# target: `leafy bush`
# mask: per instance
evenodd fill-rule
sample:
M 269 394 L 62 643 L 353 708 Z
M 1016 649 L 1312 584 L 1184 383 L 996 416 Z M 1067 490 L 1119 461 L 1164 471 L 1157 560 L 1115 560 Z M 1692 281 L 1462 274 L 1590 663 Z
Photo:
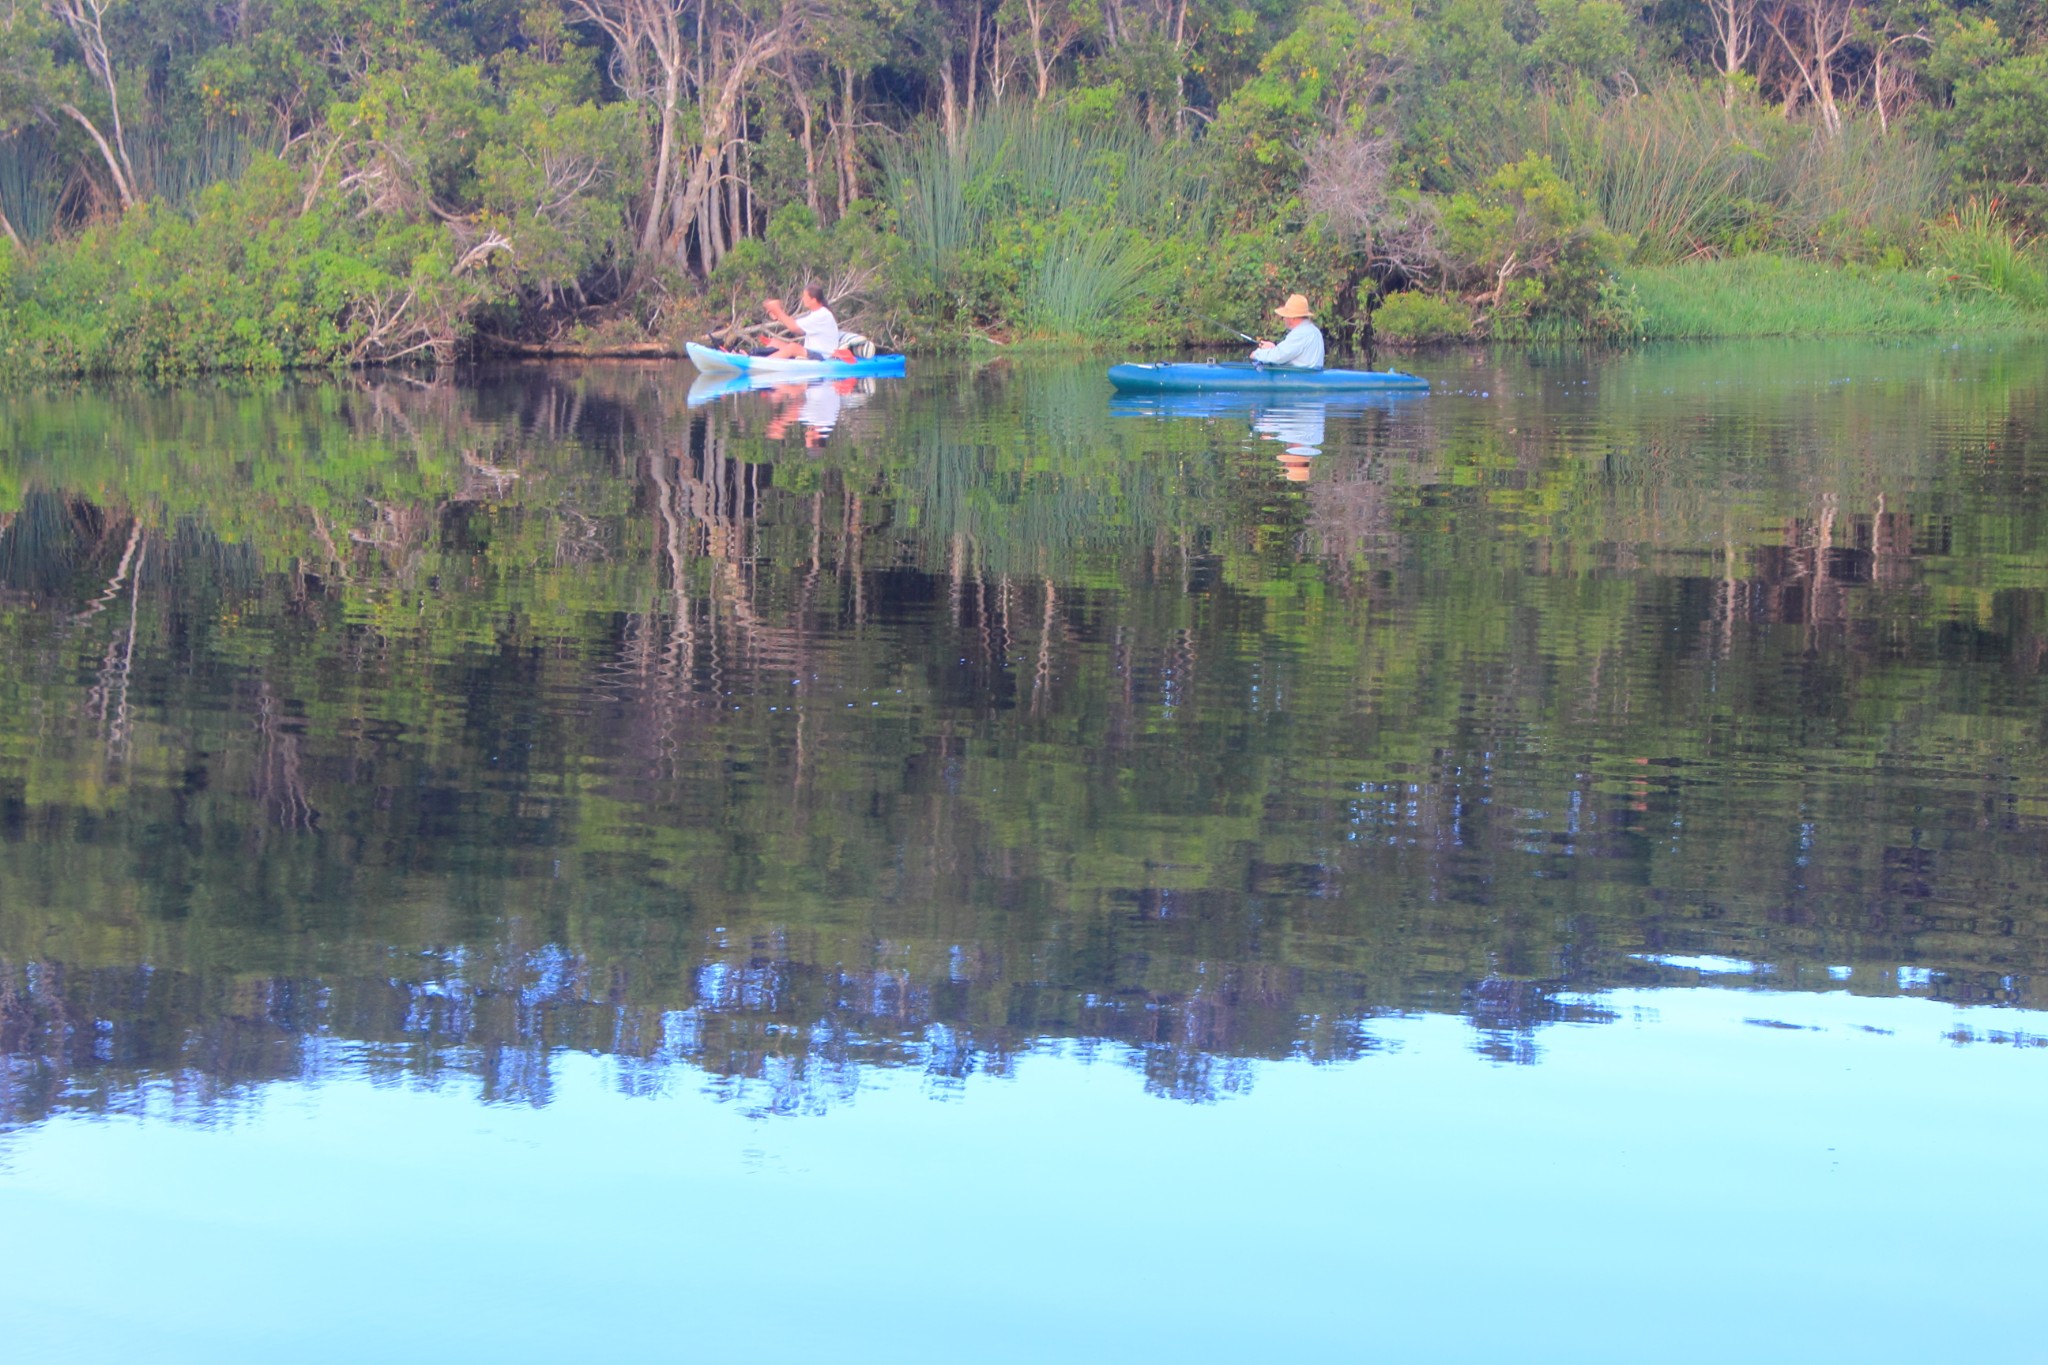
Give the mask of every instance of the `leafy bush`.
M 1535 0 L 1543 27 L 1531 45 L 1535 57 L 1553 75 L 1599 82 L 1615 76 L 1633 49 L 1629 11 L 1616 0 Z
M 1388 295 L 1372 314 L 1373 335 L 1379 340 L 1399 344 L 1412 344 L 1463 338 L 1471 335 L 1474 329 L 1471 313 L 1454 300 L 1417 291 L 1404 291 Z
M 302 212 L 305 189 L 299 171 L 269 157 L 259 159 L 242 179 L 201 193 L 192 218 L 147 204 L 71 239 L 47 244 L 27 266 L 4 324 L 6 356 L 13 367 L 53 372 L 179 374 L 209 369 L 264 370 L 390 358 L 402 345 L 424 351 L 460 336 L 467 314 L 494 293 L 489 277 L 456 271 L 456 253 L 439 227 L 384 219 L 359 220 L 342 205 L 319 202 Z
M 1625 253 L 1627 244 L 1605 229 L 1582 196 L 1561 178 L 1547 156 L 1531 156 L 1502 168 L 1476 191 L 1450 196 L 1443 208 L 1442 237 L 1447 283 L 1472 292 L 1471 301 L 1485 308 L 1495 325 L 1544 313 L 1572 320 L 1589 319 L 1599 301 L 1601 287 Z
M 1299 226 L 1277 219 L 1246 230 L 1225 232 L 1210 238 L 1192 235 L 1172 243 L 1162 274 L 1162 306 L 1144 320 L 1135 335 L 1162 345 L 1194 340 L 1236 344 L 1216 323 L 1254 335 L 1271 336 L 1274 323 L 1270 310 L 1292 293 L 1301 292 L 1309 299 L 1326 331 L 1341 318 L 1338 304 L 1353 289 L 1360 258 L 1348 245 L 1325 237 L 1314 225 Z
M 1352 134 L 1371 131 L 1385 118 L 1394 83 L 1416 55 L 1421 34 L 1411 3 L 1401 2 L 1366 6 L 1323 2 L 1306 5 L 1292 30 L 1264 54 L 1257 74 L 1222 103 L 1208 140 L 1221 153 L 1227 181 L 1247 196 L 1262 201 L 1285 197 L 1300 180 L 1303 150 L 1319 129 L 1337 128 Z

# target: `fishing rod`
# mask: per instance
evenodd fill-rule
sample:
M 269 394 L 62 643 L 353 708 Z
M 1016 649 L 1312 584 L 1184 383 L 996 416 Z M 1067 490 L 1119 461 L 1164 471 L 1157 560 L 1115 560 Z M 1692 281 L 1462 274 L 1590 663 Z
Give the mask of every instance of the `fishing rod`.
M 1198 315 L 1202 321 L 1238 336 L 1257 347 L 1267 344 L 1260 339 L 1249 335 L 1237 329 L 1205 315 Z

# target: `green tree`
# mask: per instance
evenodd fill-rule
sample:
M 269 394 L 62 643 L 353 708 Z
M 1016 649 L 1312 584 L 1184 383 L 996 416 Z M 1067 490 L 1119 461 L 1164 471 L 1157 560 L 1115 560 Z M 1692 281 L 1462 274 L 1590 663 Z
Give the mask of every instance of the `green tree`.
M 1965 182 L 2003 198 L 2011 209 L 2042 226 L 2048 226 L 2048 51 L 2002 57 L 1960 78 L 1955 87 L 1952 121 L 1954 159 Z

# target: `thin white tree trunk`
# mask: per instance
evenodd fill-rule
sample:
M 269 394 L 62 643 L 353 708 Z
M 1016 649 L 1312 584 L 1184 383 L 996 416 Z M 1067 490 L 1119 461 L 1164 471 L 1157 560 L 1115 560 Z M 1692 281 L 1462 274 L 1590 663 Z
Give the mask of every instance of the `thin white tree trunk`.
M 114 182 L 116 191 L 124 207 L 132 207 L 138 200 L 132 181 L 124 174 L 122 162 L 103 134 L 83 112 L 73 105 L 67 103 L 60 106 L 60 110 L 83 128 L 98 148 Z

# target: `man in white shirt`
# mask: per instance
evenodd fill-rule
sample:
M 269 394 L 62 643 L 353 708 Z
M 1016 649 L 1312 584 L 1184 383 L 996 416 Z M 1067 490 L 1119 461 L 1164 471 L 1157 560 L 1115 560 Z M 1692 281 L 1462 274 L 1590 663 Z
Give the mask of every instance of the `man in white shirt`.
M 800 297 L 800 303 L 805 312 L 792 316 L 779 299 L 766 299 L 762 305 L 772 321 L 797 334 L 797 338 L 770 342 L 766 354 L 785 359 L 828 360 L 840 346 L 841 331 L 835 316 L 826 306 L 814 286 L 806 285 Z
M 1303 294 L 1295 293 L 1273 312 L 1287 323 L 1288 331 L 1278 344 L 1264 342 L 1249 356 L 1252 361 L 1269 365 L 1283 365 L 1297 368 L 1320 369 L 1324 366 L 1325 348 L 1323 335 L 1311 320 L 1312 313 Z

